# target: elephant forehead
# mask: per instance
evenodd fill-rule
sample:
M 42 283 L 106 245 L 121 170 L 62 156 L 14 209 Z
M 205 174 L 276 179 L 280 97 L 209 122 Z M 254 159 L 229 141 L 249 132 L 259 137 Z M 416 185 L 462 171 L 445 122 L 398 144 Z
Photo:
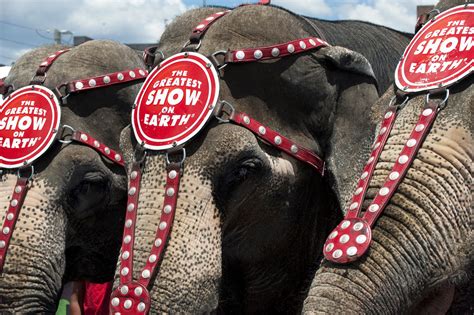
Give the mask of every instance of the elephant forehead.
M 206 40 L 212 41 L 216 36 L 220 45 L 226 45 L 225 48 L 237 49 L 245 47 L 253 47 L 257 41 L 262 45 L 268 45 L 291 40 L 297 38 L 304 37 L 308 35 L 303 29 L 301 21 L 289 12 L 275 7 L 257 6 L 244 6 L 236 9 L 223 18 L 216 22 L 216 26 L 210 27 L 206 35 Z M 285 28 L 284 32 L 280 31 Z M 203 49 L 207 48 L 203 45 Z
M 186 147 L 190 158 L 196 157 L 200 159 L 204 157 L 214 156 L 216 154 L 225 154 L 234 151 L 239 151 L 256 146 L 257 141 L 254 135 L 246 129 L 230 123 L 220 124 L 210 126 L 205 130 L 194 140 L 189 143 Z

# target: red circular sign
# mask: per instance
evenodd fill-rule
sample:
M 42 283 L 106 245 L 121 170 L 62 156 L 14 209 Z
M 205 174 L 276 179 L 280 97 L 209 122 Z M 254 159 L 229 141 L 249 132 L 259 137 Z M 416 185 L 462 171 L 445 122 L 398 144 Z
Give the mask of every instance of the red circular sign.
M 398 88 L 407 92 L 415 92 L 445 87 L 455 83 L 471 73 L 473 69 L 474 45 L 474 5 L 461 5 L 443 12 L 425 25 L 414 37 L 406 49 L 401 60 L 398 65 L 395 74 L 395 81 Z
M 59 126 L 60 118 L 60 112 L 59 103 L 56 97 L 52 91 L 42 86 L 27 86 L 13 92 L 0 106 L 0 167 L 9 168 L 15 168 L 32 162 L 39 157 L 47 150 L 54 140 Z
M 144 144 L 145 148 L 156 150 L 166 150 L 183 144 L 189 140 L 202 129 L 211 116 L 219 94 L 219 81 L 217 73 L 209 59 L 198 53 L 189 52 L 174 55 L 161 63 L 159 68 L 155 68 L 148 76 L 142 87 L 135 101 L 135 107 L 132 111 L 132 125 L 137 141 Z

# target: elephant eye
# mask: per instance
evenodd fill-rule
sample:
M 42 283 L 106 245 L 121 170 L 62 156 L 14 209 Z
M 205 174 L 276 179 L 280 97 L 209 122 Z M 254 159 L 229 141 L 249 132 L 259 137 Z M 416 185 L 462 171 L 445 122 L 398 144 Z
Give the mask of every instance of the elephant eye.
M 231 179 L 236 182 L 240 182 L 244 181 L 251 175 L 255 173 L 261 168 L 263 164 L 261 160 L 254 158 L 255 159 L 250 159 L 242 162 L 236 169 L 234 169 L 231 175 Z
M 110 188 L 110 184 L 107 176 L 100 172 L 88 172 L 74 175 L 73 176 L 67 195 L 67 207 L 69 214 L 78 219 L 83 219 L 95 214 L 95 212 L 100 210 L 108 201 L 108 192 Z M 77 175 L 77 178 L 73 178 Z
M 224 215 L 230 211 L 230 205 L 235 198 L 239 199 L 239 194 L 247 194 L 249 190 L 253 190 L 258 184 L 260 179 L 264 177 L 266 167 L 264 161 L 254 155 L 251 155 L 244 158 L 240 159 L 233 163 L 227 163 L 224 170 L 216 179 L 214 191 L 215 193 L 215 199 L 218 207 Z
M 258 158 L 252 157 L 254 158 L 249 158 L 239 161 L 235 167 L 228 170 L 222 179 L 223 187 L 230 189 L 234 188 L 245 181 L 250 177 L 256 174 L 263 169 L 263 162 Z

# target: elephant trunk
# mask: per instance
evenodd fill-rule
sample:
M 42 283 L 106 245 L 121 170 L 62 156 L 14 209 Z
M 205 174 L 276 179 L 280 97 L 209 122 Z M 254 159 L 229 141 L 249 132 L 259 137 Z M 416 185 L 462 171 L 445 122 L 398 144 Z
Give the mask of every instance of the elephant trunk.
M 177 207 L 169 238 L 155 279 L 150 282 L 151 288 L 150 292 L 152 301 L 151 312 L 175 312 L 196 313 L 209 312 L 217 307 L 218 299 L 218 288 L 221 276 L 221 237 L 220 218 L 216 209 L 210 187 L 201 182 L 192 175 L 186 176 L 189 171 L 185 169 L 178 194 Z M 140 273 L 149 256 L 157 228 L 165 194 L 164 185 L 164 171 L 145 171 L 142 179 L 135 233 L 136 233 L 134 259 L 134 279 L 138 279 Z
M 64 249 L 65 237 L 65 217 L 62 211 L 58 211 L 58 200 L 52 200 L 56 194 L 47 185 L 45 181 L 36 177 L 31 183 L 10 241 L 2 274 L 0 276 L 0 313 L 55 313 L 56 305 L 60 292 L 65 265 Z M 0 197 L 1 221 L 5 221 L 5 216 L 16 181 L 16 176 L 9 174 L 2 178 L 0 189 Z
M 472 144 L 460 139 L 473 139 L 469 130 L 440 118 L 433 127 L 415 161 L 387 207 L 372 229 L 372 242 L 369 250 L 361 259 L 348 265 L 338 265 L 325 261 L 317 272 L 303 310 L 308 313 L 379 313 L 396 314 L 431 309 L 431 313 L 445 313 L 453 301 L 454 287 L 459 287 L 468 282 L 474 245 L 472 230 L 472 195 L 470 191 L 473 179 Z M 397 120 L 402 128 L 395 128 L 377 166 L 366 199 L 372 200 L 382 185 L 410 132 L 420 107 L 414 106 L 405 109 Z M 437 312 L 432 311 L 433 304 L 438 307 Z

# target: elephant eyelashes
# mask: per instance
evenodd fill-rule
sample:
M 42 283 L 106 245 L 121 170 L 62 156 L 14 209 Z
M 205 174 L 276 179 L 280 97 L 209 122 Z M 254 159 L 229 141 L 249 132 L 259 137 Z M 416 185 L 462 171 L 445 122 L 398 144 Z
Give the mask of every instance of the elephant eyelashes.
M 108 178 L 103 174 L 99 172 L 90 172 L 80 175 L 71 181 L 71 185 L 68 191 L 67 204 L 70 213 L 69 214 L 79 219 L 83 219 L 93 215 L 98 209 L 103 207 L 106 202 L 110 184 Z
M 222 200 L 226 200 L 233 191 L 239 187 L 237 186 L 244 182 L 250 177 L 259 173 L 263 170 L 264 162 L 258 158 L 247 158 L 241 160 L 235 164 L 224 171 L 218 179 L 218 184 L 216 187 L 218 197 Z
M 239 160 L 234 163 L 229 163 L 229 167 L 224 170 L 217 178 L 215 185 L 216 199 L 219 208 L 225 209 L 229 202 L 233 193 L 244 187 L 243 183 L 249 178 L 261 175 L 264 170 L 264 163 L 261 159 L 254 157 L 249 158 L 244 158 Z
M 256 173 L 260 170 L 262 169 L 263 163 L 260 159 L 254 158 L 250 159 L 248 159 L 243 162 L 229 174 L 229 180 L 230 180 L 229 184 L 232 185 L 238 184 L 244 181 L 250 176 Z

